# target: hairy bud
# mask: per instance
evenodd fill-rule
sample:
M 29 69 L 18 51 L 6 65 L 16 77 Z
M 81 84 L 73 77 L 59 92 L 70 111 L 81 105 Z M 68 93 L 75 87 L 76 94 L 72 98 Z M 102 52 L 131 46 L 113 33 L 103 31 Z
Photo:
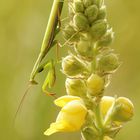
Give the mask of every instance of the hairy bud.
M 87 90 L 87 88 L 84 81 L 80 79 L 73 79 L 67 78 L 66 81 L 65 85 L 66 87 L 67 94 L 70 95 L 83 97 L 86 96 Z
M 87 7 L 91 6 L 93 4 L 93 0 L 83 0 L 84 6 Z
M 106 6 L 104 6 L 106 5 L 102 6 L 99 10 L 97 19 L 99 20 L 100 19 L 105 19 L 106 17 Z
M 104 20 L 100 20 L 92 24 L 92 26 L 90 30 L 90 32 L 94 40 L 95 39 L 96 40 L 100 38 L 106 33 L 107 29 L 107 22 Z
M 103 78 L 97 75 L 97 74 L 92 74 L 88 79 L 87 81 L 87 85 L 89 93 L 94 96 L 100 94 L 101 92 L 104 88 L 104 82 Z
M 95 2 L 98 7 L 100 7 L 104 4 L 104 0 L 96 0 Z
M 83 2 L 79 0 L 80 1 L 75 1 L 74 4 L 74 9 L 76 13 L 80 12 L 84 12 L 84 7 Z
M 89 22 L 91 23 L 97 18 L 98 12 L 98 7 L 96 5 L 92 5 L 90 6 L 85 10 L 85 14 L 88 18 Z
M 79 40 L 78 36 L 78 32 L 77 34 L 76 32 L 72 26 L 71 25 L 67 25 L 67 27 L 66 25 L 63 31 L 63 35 L 65 39 L 70 41 L 71 42 L 75 42 Z
M 98 62 L 98 69 L 101 71 L 106 72 L 109 73 L 107 72 L 112 72 L 116 70 L 119 66 L 120 64 L 118 60 L 118 58 L 116 54 L 111 53 L 109 54 L 108 54 L 101 56 Z
M 62 69 L 63 73 L 69 76 L 78 76 L 82 75 L 86 70 L 87 73 L 87 67 L 75 57 L 73 55 L 70 55 L 66 56 L 64 59 L 63 57 L 62 64 Z
M 83 15 L 85 14 L 80 13 L 76 13 L 74 16 L 73 20 L 74 26 L 77 31 L 86 31 L 89 27 L 88 19 Z
M 114 33 L 112 32 L 112 28 L 111 30 L 108 30 L 106 34 L 97 42 L 97 46 L 101 47 L 108 46 L 112 43 L 114 37 Z
M 75 45 L 75 49 L 78 54 L 82 56 L 90 59 L 91 58 L 92 60 L 93 56 L 93 48 L 92 43 L 88 40 L 81 40 Z

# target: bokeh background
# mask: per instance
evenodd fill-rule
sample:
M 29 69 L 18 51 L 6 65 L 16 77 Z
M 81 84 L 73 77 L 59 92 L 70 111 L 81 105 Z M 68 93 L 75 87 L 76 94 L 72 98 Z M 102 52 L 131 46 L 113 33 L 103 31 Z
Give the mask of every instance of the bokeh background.
M 49 137 L 44 136 L 43 132 L 48 128 L 50 123 L 55 120 L 56 115 L 59 110 L 53 103 L 53 99 L 45 95 L 41 92 L 41 85 L 45 76 L 46 72 L 43 73 L 36 78 L 40 84 L 32 88 L 26 98 L 21 110 L 13 126 L 13 121 L 14 115 L 21 98 L 27 86 L 27 82 L 31 71 L 40 49 L 41 43 L 47 23 L 52 4 L 52 0 L 0 0 L 0 140 L 63 140 L 67 139 L 68 140 L 75 139 L 80 140 L 79 133 L 63 133 L 55 134 Z M 125 96 L 130 98 L 133 102 L 135 106 L 135 116 L 132 121 L 125 125 L 115 140 L 140 140 L 140 134 L 139 132 L 140 122 L 140 59 L 140 1 L 136 0 L 132 1 L 128 0 L 105 0 L 108 8 L 108 19 L 115 32 L 115 40 L 112 46 L 120 56 L 120 59 L 123 63 L 121 67 L 113 76 L 111 84 L 106 91 L 106 95 L 112 95 L 116 94 L 120 96 Z M 58 96 L 65 95 L 65 90 L 64 86 L 65 76 L 60 71 L 60 66 L 57 66 L 57 80 L 56 85 L 53 90 Z M 65 47 L 60 50 L 60 56 L 65 56 L 68 48 Z M 48 58 L 55 58 L 55 48 L 48 54 Z M 64 17 L 67 10 L 65 5 L 62 18 Z M 60 35 L 58 39 L 62 39 Z

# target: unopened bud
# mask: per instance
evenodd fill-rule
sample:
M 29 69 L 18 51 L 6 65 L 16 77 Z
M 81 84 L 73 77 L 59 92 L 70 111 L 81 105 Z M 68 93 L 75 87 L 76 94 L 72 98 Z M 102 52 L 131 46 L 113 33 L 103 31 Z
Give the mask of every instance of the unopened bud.
M 111 53 L 109 54 L 108 54 L 101 56 L 99 60 L 98 61 L 98 68 L 101 72 L 102 71 L 106 73 L 115 71 L 120 65 L 119 60 L 118 62 L 118 58 L 116 54 Z
M 66 25 L 63 31 L 63 35 L 65 39 L 71 41 L 69 42 L 74 42 L 79 40 L 78 33 L 76 33 L 76 32 L 72 26 L 71 25 L 67 25 L 67 27 Z
M 104 20 L 100 20 L 92 24 L 92 26 L 90 30 L 90 32 L 94 40 L 95 39 L 96 40 L 100 38 L 106 33 L 107 29 L 107 22 Z
M 105 19 L 106 17 L 106 12 L 107 14 L 106 10 L 106 6 L 104 6 L 106 5 L 102 6 L 99 10 L 98 14 L 97 19 Z
M 84 7 L 83 2 L 79 0 L 80 1 L 75 1 L 74 4 L 74 9 L 76 13 L 81 12 L 85 11 L 84 10 Z
M 88 18 L 88 19 L 90 22 L 91 23 L 97 18 L 98 12 L 98 7 L 96 5 L 92 5 L 90 6 L 85 10 L 85 14 Z
M 114 111 L 112 119 L 115 121 L 121 122 L 125 122 L 131 120 L 134 114 L 134 108 L 133 104 L 128 98 L 124 97 L 120 97 L 116 99 L 116 102 Z
M 91 6 L 92 5 L 94 0 L 83 0 L 84 6 L 87 7 Z
M 96 0 L 96 2 L 95 2 L 98 7 L 100 7 L 104 4 L 104 0 Z
M 84 57 L 91 58 L 92 60 L 93 56 L 93 48 L 92 43 L 88 40 L 81 40 L 76 44 L 75 48 L 76 52 L 80 55 Z
M 97 46 L 101 47 L 108 46 L 112 43 L 114 36 L 114 32 L 113 34 L 112 30 L 108 30 L 106 34 L 97 42 Z
M 86 31 L 89 27 L 88 19 L 83 15 L 85 14 L 80 13 L 76 13 L 73 19 L 74 25 L 77 31 Z
M 88 79 L 87 81 L 87 85 L 89 93 L 94 96 L 100 94 L 104 88 L 104 81 L 102 77 L 101 77 L 96 74 L 92 74 Z
M 65 85 L 66 87 L 67 94 L 70 95 L 83 97 L 86 96 L 87 89 L 84 81 L 80 79 L 73 79 L 67 78 L 66 81 Z
M 98 138 L 98 135 L 95 133 L 98 133 L 94 131 L 96 130 L 91 126 L 89 127 L 87 127 L 82 130 L 82 139 L 85 140 L 94 140 L 92 139 L 96 140 L 100 140 Z
M 82 75 L 86 70 L 87 73 L 87 67 L 74 56 L 73 55 L 70 55 L 66 56 L 64 59 L 63 57 L 62 64 L 62 69 L 63 73 L 69 76 L 78 76 Z

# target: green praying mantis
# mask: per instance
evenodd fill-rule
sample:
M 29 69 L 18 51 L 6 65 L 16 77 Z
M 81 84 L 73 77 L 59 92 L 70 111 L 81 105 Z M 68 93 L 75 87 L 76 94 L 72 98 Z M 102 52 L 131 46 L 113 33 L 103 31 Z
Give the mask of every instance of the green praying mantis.
M 54 0 L 52 8 L 49 19 L 48 23 L 44 37 L 40 52 L 34 66 L 30 76 L 29 83 L 29 85 L 22 98 L 19 105 L 15 115 L 15 119 L 17 115 L 27 94 L 29 90 L 32 85 L 36 85 L 38 83 L 35 80 L 36 75 L 42 72 L 43 70 L 48 69 L 48 73 L 45 79 L 44 83 L 42 87 L 43 92 L 47 94 L 48 95 L 55 97 L 54 93 L 49 93 L 47 90 L 47 88 L 52 88 L 54 84 L 56 79 L 55 72 L 55 62 L 52 60 L 47 60 L 43 65 L 42 62 L 47 55 L 51 48 L 57 45 L 57 40 L 55 40 L 56 35 L 60 32 L 60 28 L 61 24 L 60 17 L 62 10 L 64 1 L 58 0 Z

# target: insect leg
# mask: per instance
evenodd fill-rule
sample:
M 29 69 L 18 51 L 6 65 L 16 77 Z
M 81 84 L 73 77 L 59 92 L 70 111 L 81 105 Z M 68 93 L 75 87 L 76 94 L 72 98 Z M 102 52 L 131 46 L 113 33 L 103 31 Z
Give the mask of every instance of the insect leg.
M 48 68 L 49 67 L 48 73 L 46 77 L 42 87 L 42 91 L 46 94 L 50 96 L 55 97 L 55 94 L 53 93 L 51 93 L 46 89 L 51 88 L 54 86 L 56 79 L 55 69 L 55 65 L 53 60 L 52 60 L 50 61 L 45 65 L 44 64 L 44 69 Z

